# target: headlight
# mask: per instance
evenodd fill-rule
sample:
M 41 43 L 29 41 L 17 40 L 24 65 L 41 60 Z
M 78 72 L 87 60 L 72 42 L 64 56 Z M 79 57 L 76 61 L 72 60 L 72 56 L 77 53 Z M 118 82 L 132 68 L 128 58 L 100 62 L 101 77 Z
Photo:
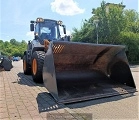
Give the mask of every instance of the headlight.
M 57 24 L 62 25 L 62 21 L 58 20 L 60 21 L 57 21 Z
M 36 36 L 38 36 L 38 33 L 36 32 L 33 34 Z
M 44 22 L 44 19 L 42 18 L 38 18 L 37 17 L 36 22 Z

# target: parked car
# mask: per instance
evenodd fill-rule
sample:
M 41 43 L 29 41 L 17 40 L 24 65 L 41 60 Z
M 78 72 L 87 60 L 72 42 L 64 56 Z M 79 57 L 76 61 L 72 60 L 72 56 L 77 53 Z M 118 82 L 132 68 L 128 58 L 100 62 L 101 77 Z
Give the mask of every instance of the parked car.
M 13 61 L 18 61 L 19 60 L 18 57 L 13 57 Z

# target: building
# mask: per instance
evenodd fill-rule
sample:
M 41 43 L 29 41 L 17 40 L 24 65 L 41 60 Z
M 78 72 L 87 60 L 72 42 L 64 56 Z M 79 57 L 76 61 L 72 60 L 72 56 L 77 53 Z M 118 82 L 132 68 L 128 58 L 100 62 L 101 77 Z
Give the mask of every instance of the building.
M 118 3 L 120 4 L 110 3 L 106 3 L 106 11 L 108 14 L 109 10 L 109 6 L 112 5 L 122 7 L 123 9 L 127 6 L 125 5 L 124 5 L 121 3 L 122 4 Z

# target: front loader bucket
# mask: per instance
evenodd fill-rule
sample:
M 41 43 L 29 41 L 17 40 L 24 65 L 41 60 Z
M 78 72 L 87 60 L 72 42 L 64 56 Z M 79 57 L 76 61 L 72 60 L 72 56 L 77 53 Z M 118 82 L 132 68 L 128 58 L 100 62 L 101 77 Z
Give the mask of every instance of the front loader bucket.
M 107 45 L 82 43 L 68 42 L 58 41 L 54 41 L 49 44 L 49 46 L 48 50 L 45 56 L 43 70 L 43 76 L 44 84 L 47 89 L 55 99 L 55 100 L 59 102 L 66 103 L 75 102 L 84 100 L 93 99 L 104 97 L 112 96 L 136 91 L 134 82 L 128 63 L 125 52 L 125 48 L 124 46 L 114 45 Z

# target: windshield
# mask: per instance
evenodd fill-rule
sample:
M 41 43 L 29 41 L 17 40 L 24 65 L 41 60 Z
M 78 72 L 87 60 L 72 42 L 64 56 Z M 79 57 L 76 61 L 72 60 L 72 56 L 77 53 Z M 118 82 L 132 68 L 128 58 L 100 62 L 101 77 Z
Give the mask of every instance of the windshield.
M 58 27 L 55 21 L 45 21 L 45 23 L 40 23 L 40 38 L 44 39 L 55 40 L 59 39 L 59 32 Z

